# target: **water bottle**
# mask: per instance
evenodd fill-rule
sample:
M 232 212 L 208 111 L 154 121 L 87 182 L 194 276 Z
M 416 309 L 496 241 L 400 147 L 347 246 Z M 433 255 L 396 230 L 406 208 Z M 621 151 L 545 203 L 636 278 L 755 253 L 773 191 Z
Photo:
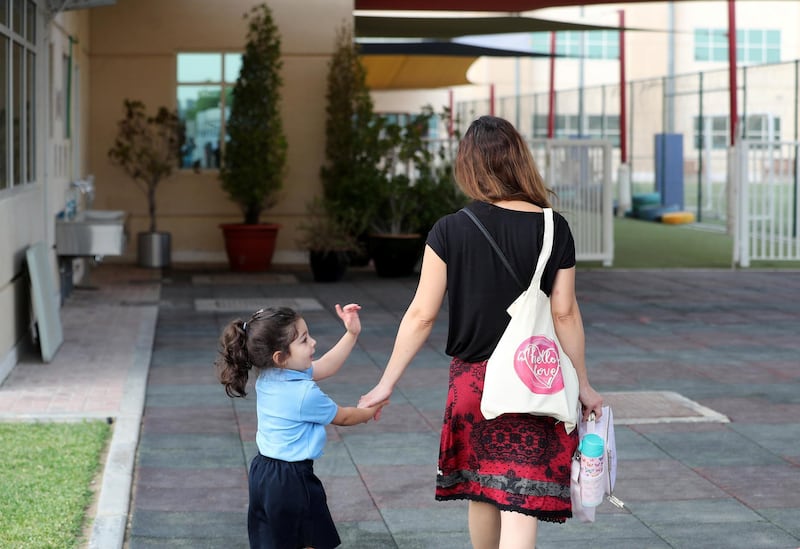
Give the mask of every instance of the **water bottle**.
M 605 451 L 603 439 L 598 434 L 586 434 L 580 442 L 579 449 L 581 455 L 580 462 L 580 470 L 581 504 L 586 507 L 596 507 L 602 503 L 604 494 L 603 478 L 604 466 L 604 455 Z

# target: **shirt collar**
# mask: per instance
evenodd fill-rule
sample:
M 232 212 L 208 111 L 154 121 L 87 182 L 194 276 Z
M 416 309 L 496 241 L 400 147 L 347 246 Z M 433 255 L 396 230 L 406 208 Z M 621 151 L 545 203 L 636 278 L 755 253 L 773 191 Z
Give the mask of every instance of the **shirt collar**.
M 309 380 L 313 379 L 313 366 L 305 370 L 301 371 L 294 370 L 276 367 L 264 371 L 270 376 L 282 380 L 290 381 L 293 380 Z

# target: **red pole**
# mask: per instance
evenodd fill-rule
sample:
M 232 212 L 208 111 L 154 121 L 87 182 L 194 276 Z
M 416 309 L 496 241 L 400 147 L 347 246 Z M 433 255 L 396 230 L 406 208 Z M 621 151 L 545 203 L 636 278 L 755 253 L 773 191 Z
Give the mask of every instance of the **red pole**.
M 619 24 L 620 28 L 619 35 L 619 56 L 620 78 L 620 113 L 619 117 L 620 131 L 620 147 L 621 163 L 627 164 L 627 138 L 626 93 L 627 85 L 626 81 L 625 66 L 625 14 L 624 10 L 619 10 Z
M 490 115 L 493 116 L 495 115 L 495 88 L 494 84 L 490 84 L 490 99 L 489 101 Z
M 549 102 L 548 125 L 548 138 L 552 139 L 554 137 L 555 123 L 555 63 L 556 41 L 556 36 L 555 32 L 551 31 L 550 36 L 550 77 Z
M 729 105 L 730 127 L 730 145 L 733 146 L 736 138 L 738 122 L 737 95 L 738 91 L 737 78 L 737 51 L 735 5 L 735 0 L 728 0 L 728 19 L 729 77 Z
M 454 115 L 453 111 L 454 105 L 454 94 L 451 88 L 448 92 L 448 100 L 449 106 L 448 110 L 449 114 L 448 121 L 448 137 L 452 137 L 454 132 Z

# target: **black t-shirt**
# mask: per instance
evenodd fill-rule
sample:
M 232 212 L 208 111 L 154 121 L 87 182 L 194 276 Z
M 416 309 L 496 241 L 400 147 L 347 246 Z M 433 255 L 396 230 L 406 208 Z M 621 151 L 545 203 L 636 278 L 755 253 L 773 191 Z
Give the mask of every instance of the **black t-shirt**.
M 427 243 L 447 265 L 447 286 L 449 310 L 449 329 L 446 353 L 469 362 L 476 362 L 488 359 L 498 342 L 510 319 L 506 309 L 529 285 L 534 273 L 544 234 L 544 213 L 515 211 L 476 201 L 467 206 L 484 225 L 505 255 L 517 275 L 526 287 L 520 288 L 474 222 L 462 211 L 440 218 L 429 233 Z M 574 241 L 567 222 L 560 214 L 554 212 L 554 245 L 541 282 L 541 288 L 549 297 L 558 269 L 574 267 L 575 263 Z

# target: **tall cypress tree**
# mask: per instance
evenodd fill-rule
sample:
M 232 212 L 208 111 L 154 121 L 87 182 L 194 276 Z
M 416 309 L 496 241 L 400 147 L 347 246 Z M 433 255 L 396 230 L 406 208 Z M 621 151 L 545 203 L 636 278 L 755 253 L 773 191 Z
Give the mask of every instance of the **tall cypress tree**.
M 268 6 L 262 3 L 249 12 L 247 41 L 240 72 L 233 90 L 233 103 L 227 126 L 229 140 L 225 145 L 221 175 L 223 188 L 240 207 L 246 224 L 257 224 L 262 211 L 276 204 L 278 191 L 282 188 L 285 171 L 287 146 L 280 111 L 280 89 L 283 83 L 280 71 L 282 67 L 281 54 L 281 39 Z
M 366 82 L 366 71 L 360 60 L 350 27 L 344 24 L 337 33 L 336 49 L 330 61 L 327 81 L 326 132 L 326 163 L 321 169 L 325 210 L 340 224 L 348 229 L 353 236 L 361 236 L 368 228 L 374 207 L 371 192 L 380 173 L 377 166 L 381 159 L 380 140 L 380 122 L 374 114 L 372 101 Z

